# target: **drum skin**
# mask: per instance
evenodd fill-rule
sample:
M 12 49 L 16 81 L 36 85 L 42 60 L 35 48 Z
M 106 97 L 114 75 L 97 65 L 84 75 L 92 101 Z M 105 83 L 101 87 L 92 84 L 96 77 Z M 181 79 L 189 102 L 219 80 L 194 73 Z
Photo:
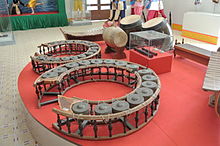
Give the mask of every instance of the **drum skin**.
M 142 29 L 145 30 L 154 30 L 159 32 L 164 33 L 168 35 L 172 35 L 172 30 L 166 19 L 165 19 L 162 17 L 158 17 L 153 19 L 152 19 L 146 22 L 142 25 Z
M 104 30 L 103 34 L 103 38 L 107 45 L 111 47 L 116 48 L 124 47 L 126 44 L 128 40 L 128 37 L 126 33 L 119 27 L 116 27 L 112 26 L 114 27 L 109 27 Z
M 131 16 L 124 17 L 120 22 L 120 27 L 123 29 L 129 29 L 137 27 L 140 27 L 142 23 L 141 18 L 141 16 L 137 15 L 129 15 Z

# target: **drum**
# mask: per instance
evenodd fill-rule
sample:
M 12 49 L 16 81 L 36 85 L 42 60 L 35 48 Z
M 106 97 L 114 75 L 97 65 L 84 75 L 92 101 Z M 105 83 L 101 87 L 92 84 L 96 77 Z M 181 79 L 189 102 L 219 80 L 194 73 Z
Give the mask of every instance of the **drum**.
M 126 44 L 128 40 L 128 38 L 126 34 L 121 28 L 117 27 L 109 27 L 105 29 L 103 33 L 103 38 L 107 45 L 113 48 L 117 48 L 124 47 Z
M 131 16 L 127 16 L 123 18 L 120 22 L 120 28 L 121 28 L 125 31 L 128 36 L 128 42 L 129 40 L 129 36 L 130 32 L 134 32 L 141 31 L 142 29 L 142 25 L 141 16 L 137 15 L 129 15 Z
M 170 39 L 166 40 L 163 45 L 161 49 L 165 50 L 169 49 L 173 49 L 174 43 L 172 30 L 166 19 L 165 19 L 162 17 L 159 17 L 152 19 L 148 21 L 143 24 L 142 25 L 142 30 L 155 30 L 155 31 L 163 33 L 171 36 Z

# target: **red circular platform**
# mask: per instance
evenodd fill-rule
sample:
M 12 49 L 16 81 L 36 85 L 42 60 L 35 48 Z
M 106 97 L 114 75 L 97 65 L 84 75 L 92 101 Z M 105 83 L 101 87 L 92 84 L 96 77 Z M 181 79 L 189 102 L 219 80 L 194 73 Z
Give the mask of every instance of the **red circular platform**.
M 144 145 L 161 146 L 165 146 L 184 145 L 182 146 L 195 145 L 205 146 L 210 145 L 220 145 L 219 137 L 220 133 L 220 123 L 218 117 L 216 116 L 213 108 L 207 107 L 209 93 L 204 91 L 201 88 L 206 69 L 206 67 L 181 59 L 174 59 L 172 72 L 160 75 L 160 79 L 162 84 L 160 104 L 159 111 L 152 121 L 140 130 L 128 136 L 111 140 L 97 141 L 82 140 L 65 136 L 52 128 L 52 123 L 56 123 L 56 114 L 52 112 L 52 108 L 57 107 L 58 109 L 58 104 L 56 103 L 44 106 L 39 109 L 37 105 L 37 98 L 33 84 L 38 75 L 33 71 L 30 63 L 26 66 L 20 74 L 18 81 L 18 87 L 21 98 L 27 110 L 34 120 L 40 123 L 46 130 L 72 142 L 88 146 L 110 146 L 114 145 L 127 146 L 133 146 L 135 145 L 140 146 Z M 124 92 L 119 94 L 123 94 L 127 91 L 122 91 Z M 44 137 L 48 137 L 45 133 Z

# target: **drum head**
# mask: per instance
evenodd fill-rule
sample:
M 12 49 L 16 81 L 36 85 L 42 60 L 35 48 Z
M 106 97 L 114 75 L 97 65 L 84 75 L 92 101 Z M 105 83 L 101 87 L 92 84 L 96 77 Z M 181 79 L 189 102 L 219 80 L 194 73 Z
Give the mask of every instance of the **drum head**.
M 139 15 L 129 15 L 131 16 L 127 16 L 123 18 L 120 22 L 121 25 L 127 25 L 135 23 L 141 20 L 141 16 Z
M 163 17 L 156 17 L 158 18 L 154 18 L 148 21 L 143 24 L 142 23 L 142 28 L 148 29 L 147 28 L 149 29 L 160 24 L 161 23 L 165 20 Z
M 128 37 L 126 33 L 119 27 L 109 27 L 105 29 L 103 33 L 103 38 L 106 43 L 107 44 L 109 44 L 107 45 L 114 48 L 117 47 L 124 47 L 126 44 L 128 40 Z
M 127 35 L 124 31 L 119 31 L 121 32 L 117 32 L 117 33 L 114 37 L 114 43 L 116 46 L 117 47 L 124 47 L 126 44 L 128 40 L 128 36 Z

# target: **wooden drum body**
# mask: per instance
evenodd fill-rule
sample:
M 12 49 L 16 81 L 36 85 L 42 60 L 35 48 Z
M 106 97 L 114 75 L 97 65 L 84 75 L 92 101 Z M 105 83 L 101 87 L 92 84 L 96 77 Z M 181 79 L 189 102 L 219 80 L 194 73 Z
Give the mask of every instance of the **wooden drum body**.
M 120 27 L 125 31 L 128 36 L 128 42 L 129 40 L 129 36 L 130 32 L 134 32 L 141 31 L 142 29 L 142 25 L 141 16 L 137 15 L 129 15 L 131 16 L 124 17 L 120 22 Z
M 146 31 L 147 30 L 154 30 L 158 32 L 166 34 L 171 36 L 170 39 L 164 42 L 162 49 L 165 48 L 164 50 L 170 49 L 169 50 L 173 48 L 174 44 L 174 42 L 172 30 L 166 19 L 165 19 L 162 17 L 158 17 L 153 19 L 152 19 L 146 22 L 142 25 L 142 30 Z

